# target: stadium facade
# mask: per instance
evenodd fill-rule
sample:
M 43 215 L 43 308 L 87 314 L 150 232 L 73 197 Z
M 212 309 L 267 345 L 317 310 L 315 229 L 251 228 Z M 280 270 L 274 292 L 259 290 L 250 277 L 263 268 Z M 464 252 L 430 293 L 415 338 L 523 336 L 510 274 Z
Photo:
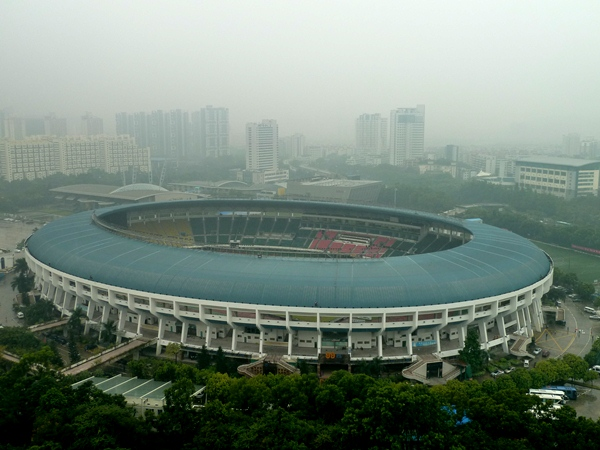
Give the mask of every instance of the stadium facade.
M 416 353 L 428 352 L 444 358 L 459 354 L 469 328 L 477 327 L 483 349 L 499 348 L 508 353 L 512 341 L 543 329 L 541 297 L 552 285 L 553 264 L 549 257 L 529 241 L 506 230 L 486 225 L 477 220 L 461 221 L 431 214 L 387 208 L 298 201 L 250 200 L 201 200 L 119 206 L 81 213 L 48 224 L 27 239 L 26 256 L 42 294 L 66 314 L 81 306 L 87 314 L 86 331 L 112 319 L 117 324 L 118 340 L 140 336 L 158 339 L 157 352 L 173 341 L 192 351 L 205 346 L 243 355 L 264 354 L 313 359 L 326 352 L 346 353 L 357 359 L 411 360 Z

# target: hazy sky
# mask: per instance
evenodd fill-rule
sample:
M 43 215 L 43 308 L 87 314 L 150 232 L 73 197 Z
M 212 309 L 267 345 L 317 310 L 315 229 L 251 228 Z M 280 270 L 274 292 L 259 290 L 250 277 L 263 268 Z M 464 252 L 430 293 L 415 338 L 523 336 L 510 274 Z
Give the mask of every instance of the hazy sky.
M 298 132 L 306 134 L 307 142 L 354 143 L 354 120 L 362 113 L 381 113 L 388 118 L 390 109 L 426 104 L 426 145 L 513 142 L 560 142 L 562 134 L 573 132 L 600 138 L 600 0 L 572 0 L 382 1 L 281 1 L 241 0 L 237 1 L 130 1 L 0 0 L 0 108 L 9 108 L 22 115 L 54 112 L 60 116 L 75 117 L 86 111 L 104 117 L 107 128 L 114 128 L 114 113 L 174 109 L 197 110 L 208 104 L 229 107 L 233 135 L 242 136 L 244 123 L 276 118 L 282 136 Z

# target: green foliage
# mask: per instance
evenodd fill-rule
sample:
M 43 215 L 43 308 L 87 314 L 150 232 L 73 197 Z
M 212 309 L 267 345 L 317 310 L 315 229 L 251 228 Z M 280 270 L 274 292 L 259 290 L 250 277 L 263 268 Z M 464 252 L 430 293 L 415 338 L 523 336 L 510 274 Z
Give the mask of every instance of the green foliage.
M 472 371 L 476 373 L 482 370 L 486 363 L 488 357 L 486 352 L 481 349 L 478 332 L 476 328 L 472 328 L 468 330 L 463 349 L 459 351 L 459 355 L 467 364 L 471 365 Z
M 69 356 L 71 364 L 75 364 L 81 360 L 81 357 L 78 349 L 77 344 L 74 338 L 70 338 L 68 344 Z
M 47 322 L 53 319 L 57 318 L 58 313 L 51 302 L 47 300 L 41 299 L 28 306 L 23 310 L 24 316 L 24 321 L 26 325 L 32 325 Z
M 0 346 L 4 346 L 9 352 L 21 355 L 39 350 L 42 346 L 40 342 L 33 333 L 26 329 L 21 327 L 5 327 L 0 329 Z
M 19 273 L 17 276 L 12 279 L 10 284 L 12 289 L 17 291 L 21 295 L 23 304 L 28 305 L 30 300 L 26 294 L 32 290 L 35 287 L 34 276 L 23 273 Z
M 101 338 L 104 343 L 110 343 L 114 342 L 116 338 L 117 326 L 114 321 L 109 319 L 107 322 L 102 324 Z
M 198 353 L 197 358 L 197 368 L 200 370 L 208 369 L 210 367 L 211 363 L 211 357 L 207 350 L 205 345 L 203 345 L 201 351 Z

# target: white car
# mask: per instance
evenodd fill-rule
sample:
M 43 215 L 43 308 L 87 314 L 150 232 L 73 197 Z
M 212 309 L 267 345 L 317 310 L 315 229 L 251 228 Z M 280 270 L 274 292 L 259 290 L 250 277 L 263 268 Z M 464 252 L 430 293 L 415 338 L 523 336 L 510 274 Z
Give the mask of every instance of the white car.
M 512 366 L 508 368 L 503 372 L 506 374 L 508 374 L 515 370 L 515 367 L 512 367 Z
M 600 315 L 593 315 L 589 316 L 589 319 L 594 320 L 600 320 Z
M 535 347 L 533 351 L 534 355 L 537 355 L 541 353 L 542 351 L 542 349 L 538 347 Z
M 17 313 L 17 318 L 19 319 L 23 319 L 24 317 L 24 313 L 20 311 L 18 312 Z

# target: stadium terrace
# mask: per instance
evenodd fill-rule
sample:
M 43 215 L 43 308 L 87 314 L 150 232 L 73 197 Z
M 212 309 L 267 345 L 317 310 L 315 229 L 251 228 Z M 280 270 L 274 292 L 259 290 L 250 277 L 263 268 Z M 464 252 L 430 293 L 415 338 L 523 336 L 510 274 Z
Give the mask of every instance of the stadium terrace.
M 315 359 L 324 352 L 345 353 L 357 359 L 409 360 L 422 351 L 442 358 L 458 355 L 470 327 L 477 327 L 484 348 L 500 347 L 506 354 L 516 336 L 531 336 L 543 327 L 541 297 L 552 285 L 553 266 L 549 257 L 532 243 L 516 234 L 472 220 L 462 221 L 431 214 L 388 208 L 300 201 L 248 200 L 218 200 L 214 199 L 128 205 L 85 212 L 54 221 L 33 234 L 26 243 L 26 256 L 42 294 L 66 314 L 81 306 L 87 316 L 86 331 L 112 319 L 117 324 L 118 340 L 140 336 L 157 338 L 157 353 L 172 341 L 192 350 L 203 347 L 244 355 L 278 355 L 289 358 Z

